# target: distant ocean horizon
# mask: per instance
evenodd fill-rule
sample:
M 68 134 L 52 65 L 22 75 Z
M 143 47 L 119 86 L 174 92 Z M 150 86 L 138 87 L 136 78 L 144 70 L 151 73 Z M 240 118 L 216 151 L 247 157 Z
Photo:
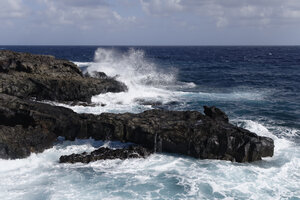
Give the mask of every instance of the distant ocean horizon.
M 0 45 L 0 49 L 39 54 L 53 55 L 57 58 L 70 60 L 79 66 L 83 72 L 101 71 L 125 83 L 129 89 L 126 93 L 110 93 L 97 95 L 92 98 L 92 102 L 101 102 L 107 106 L 97 107 L 72 106 L 54 102 L 53 104 L 67 107 L 79 113 L 88 113 L 99 114 L 105 112 L 121 113 L 128 112 L 138 113 L 150 109 L 156 108 L 172 110 L 195 110 L 203 112 L 203 105 L 214 105 L 226 112 L 232 123 L 261 135 L 273 138 L 275 143 L 275 155 L 253 163 L 237 163 L 215 160 L 199 160 L 180 155 L 160 153 L 152 155 L 145 159 L 113 160 L 98 161 L 88 164 L 58 164 L 60 155 L 93 150 L 100 146 L 121 147 L 121 143 L 89 140 L 60 141 L 54 147 L 39 154 L 33 154 L 28 158 L 16 160 L 0 160 L 0 199 L 294 199 L 300 199 L 300 45 L 280 45 L 268 46 L 246 45 L 156 46 L 136 46 L 114 45 L 110 46 L 86 45 L 37 45 L 30 46 Z M 158 106 L 144 105 L 138 104 L 140 99 L 154 102 L 159 100 L 162 104 Z

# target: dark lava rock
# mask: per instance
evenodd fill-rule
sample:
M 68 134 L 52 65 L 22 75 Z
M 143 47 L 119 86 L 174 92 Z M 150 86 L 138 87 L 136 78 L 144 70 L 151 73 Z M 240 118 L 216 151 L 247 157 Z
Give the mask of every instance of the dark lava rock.
M 127 113 L 123 114 L 118 114 L 104 113 L 100 115 L 84 114 L 78 114 L 69 109 L 61 107 L 35 102 L 14 97 L 0 93 L 0 158 L 19 158 L 28 156 L 30 152 L 39 152 L 51 146 L 57 136 L 63 136 L 68 140 L 88 138 L 93 138 L 97 140 L 117 140 L 125 142 L 132 142 L 141 145 L 154 151 L 163 152 L 179 153 L 203 159 L 218 159 L 235 161 L 240 162 L 248 162 L 259 160 L 263 157 L 269 156 L 273 156 L 274 148 L 274 143 L 271 138 L 259 136 L 247 130 L 234 126 L 226 121 L 221 111 L 222 117 L 213 117 L 213 114 L 204 115 L 196 111 L 181 111 L 149 110 L 142 113 L 136 114 Z M 206 110 L 216 110 L 216 108 L 206 106 Z
M 0 125 L 0 158 L 8 159 L 12 159 L 23 158 L 29 156 L 33 152 L 41 152 L 48 148 L 52 147 L 53 143 L 56 139 L 56 135 L 54 133 L 48 132 L 44 130 L 40 127 L 24 127 L 21 125 L 10 126 L 6 126 Z
M 111 78 L 107 76 L 104 72 L 99 72 L 95 71 L 91 73 L 87 72 L 83 74 L 85 77 L 92 77 L 100 79 L 106 79 Z
M 97 73 L 98 78 L 89 77 L 85 77 L 77 66 L 69 61 L 56 59 L 52 56 L 38 55 L 34 55 L 26 53 L 18 53 L 6 50 L 0 50 L 0 92 L 15 96 L 22 98 L 26 98 L 33 97 L 39 100 L 68 101 L 73 101 L 73 100 L 89 102 L 92 96 L 102 93 L 111 92 L 117 92 L 126 91 L 127 87 L 122 83 L 119 82 L 112 78 L 107 77 L 104 73 Z
M 155 101 L 143 99 L 136 98 L 138 99 L 135 99 L 135 103 L 136 102 L 141 105 L 146 105 L 157 106 L 162 105 L 162 102 L 160 101 Z
M 28 156 L 33 152 L 41 152 L 46 149 L 52 147 L 58 136 L 65 132 L 68 134 L 76 133 L 78 126 L 74 123 L 80 123 L 80 120 L 74 111 L 61 107 L 57 107 L 45 104 L 34 102 L 27 100 L 23 100 L 19 98 L 0 93 L 0 158 L 23 158 Z
M 219 109 L 214 106 L 210 107 L 206 106 L 204 106 L 204 111 L 205 115 L 206 115 L 212 118 L 212 119 L 222 121 L 227 122 L 229 121 L 228 117 L 223 111 Z
M 274 148 L 274 143 L 271 138 L 259 136 L 245 129 L 237 127 L 224 120 L 224 116 L 221 118 L 204 115 L 196 111 L 177 111 L 155 110 L 149 110 L 139 114 L 132 114 L 128 113 L 122 114 L 115 114 L 103 113 L 97 117 L 101 123 L 100 132 L 93 133 L 92 137 L 96 139 L 100 139 L 104 137 L 101 133 L 108 133 L 109 137 L 114 140 L 116 139 L 131 142 L 142 145 L 155 151 L 178 153 L 192 156 L 196 158 L 207 159 L 218 159 L 235 161 L 240 162 L 249 162 L 259 160 L 263 157 L 269 156 L 273 156 Z
M 93 77 L 101 79 L 105 79 L 110 78 L 103 72 L 93 72 Z
M 119 159 L 140 158 L 144 158 L 148 156 L 152 153 L 151 151 L 143 147 L 139 146 L 130 146 L 129 148 L 121 149 L 114 149 L 106 148 L 102 147 L 94 151 L 89 154 L 85 152 L 80 154 L 74 154 L 61 156 L 59 160 L 60 163 L 77 163 L 75 162 L 87 163 L 99 160 L 112 159 Z

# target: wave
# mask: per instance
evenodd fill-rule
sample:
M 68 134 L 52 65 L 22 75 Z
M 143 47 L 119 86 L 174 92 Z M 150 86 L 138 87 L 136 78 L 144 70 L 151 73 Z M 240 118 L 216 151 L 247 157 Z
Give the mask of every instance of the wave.
M 145 159 L 136 159 L 122 160 L 118 159 L 97 161 L 87 164 L 61 164 L 57 162 L 61 155 L 74 153 L 89 152 L 101 146 L 113 148 L 121 148 L 124 144 L 116 142 L 107 142 L 90 140 L 63 141 L 40 154 L 32 154 L 29 158 L 14 160 L 0 160 L 0 180 L 0 199 L 79 199 L 152 199 L 156 198 L 163 199 L 252 199 L 268 198 L 267 199 L 295 198 L 300 195 L 298 189 L 300 185 L 298 180 L 300 163 L 300 148 L 291 142 L 277 137 L 262 123 L 249 120 L 240 120 L 242 126 L 256 132 L 260 135 L 269 136 L 275 139 L 276 146 L 282 143 L 280 148 L 276 148 L 274 157 L 251 163 L 232 163 L 228 161 L 212 160 L 201 160 L 173 154 L 154 154 Z M 10 191 L 8 195 L 6 191 Z
M 119 53 L 118 51 L 111 49 L 106 49 L 100 48 L 96 50 L 94 59 L 95 63 L 94 63 L 87 68 L 87 71 L 92 73 L 94 71 L 101 71 L 112 77 L 117 76 L 120 81 L 122 81 L 130 87 L 128 88 L 135 87 L 141 85 L 155 86 L 160 87 L 164 85 L 173 85 L 176 81 L 177 69 L 173 68 L 169 68 L 165 70 L 157 67 L 155 63 L 146 60 L 144 51 L 140 50 L 131 49 L 127 52 L 123 53 Z
M 106 106 L 87 107 L 79 106 L 70 106 L 62 104 L 56 104 L 68 107 L 79 113 L 90 113 L 99 114 L 103 112 L 112 112 L 116 113 L 131 112 L 137 113 L 149 109 L 153 108 L 153 104 L 162 104 L 162 105 L 175 102 L 178 109 L 182 109 L 191 102 L 206 101 L 227 101 L 252 100 L 254 101 L 261 100 L 265 97 L 261 93 L 257 92 L 245 92 L 217 93 L 195 92 L 188 92 L 190 89 L 195 90 L 196 84 L 192 82 L 181 82 L 177 80 L 178 70 L 173 67 L 163 67 L 146 58 L 144 51 L 140 50 L 130 49 L 126 52 L 120 52 L 114 49 L 110 49 L 98 48 L 95 53 L 94 58 L 94 62 L 73 62 L 85 71 L 91 74 L 96 71 L 105 73 L 109 76 L 114 77 L 118 80 L 125 83 L 128 87 L 128 91 L 119 93 L 110 93 L 100 94 L 92 97 L 92 103 L 101 104 Z
M 165 103 L 177 100 L 178 93 L 175 89 L 186 88 L 192 88 L 196 86 L 194 83 L 186 83 L 177 81 L 177 76 L 178 70 L 172 67 L 166 68 L 157 67 L 157 64 L 146 59 L 144 51 L 131 49 L 124 53 L 119 52 L 113 49 L 106 49 L 100 48 L 95 51 L 94 62 L 74 62 L 80 67 L 86 67 L 85 71 L 91 74 L 94 72 L 103 72 L 112 77 L 116 77 L 116 79 L 126 84 L 128 88 L 128 92 L 114 93 L 109 93 L 97 95 L 92 98 L 92 102 L 97 103 L 106 104 L 105 108 L 88 109 L 91 111 L 98 113 L 103 111 L 118 112 L 124 112 L 128 111 L 135 112 L 139 112 L 142 110 L 149 109 L 149 106 L 140 105 L 140 101 L 156 102 Z M 83 112 L 89 111 L 81 107 L 77 107 L 76 111 Z
M 95 63 L 93 62 L 83 62 L 71 61 L 79 67 L 87 67 Z
M 293 130 L 289 128 L 285 127 L 271 126 L 254 121 L 250 120 L 237 120 L 236 123 L 238 126 L 244 128 L 257 134 L 261 136 L 269 137 L 273 139 L 274 140 L 275 150 L 274 148 L 275 154 L 274 152 L 275 155 L 279 153 L 281 149 L 289 149 L 293 144 L 290 139 L 291 135 L 291 132 L 295 132 L 298 130 Z M 280 131 L 280 135 L 277 134 L 278 131 Z M 276 130 L 271 132 L 271 130 L 275 130 L 274 129 Z
M 253 101 L 263 100 L 264 99 L 264 95 L 262 93 L 251 91 L 252 92 L 244 91 L 238 91 L 240 92 L 235 91 L 234 92 L 224 93 L 218 93 L 210 92 L 212 93 L 204 92 L 184 92 L 182 93 L 182 97 L 185 98 L 192 100 L 196 100 L 197 99 L 203 101 L 238 101 L 242 100 Z

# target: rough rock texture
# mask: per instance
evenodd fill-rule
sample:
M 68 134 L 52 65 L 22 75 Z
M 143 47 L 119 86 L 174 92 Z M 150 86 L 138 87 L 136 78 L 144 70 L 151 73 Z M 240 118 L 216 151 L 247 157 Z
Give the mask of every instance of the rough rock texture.
M 151 110 L 138 114 L 116 114 L 104 113 L 97 116 L 89 114 L 78 114 L 69 109 L 30 101 L 21 99 L 0 93 L 0 158 L 19 158 L 28 156 L 30 152 L 39 152 L 51 146 L 54 141 L 56 136 L 63 136 L 70 140 L 77 138 L 93 138 L 97 140 L 117 140 L 139 144 L 147 148 L 157 151 L 177 153 L 188 155 L 198 158 L 219 159 L 241 162 L 248 162 L 259 160 L 264 157 L 273 155 L 274 147 L 274 143 L 272 139 L 265 137 L 257 136 L 256 134 L 228 123 L 226 114 L 214 107 L 205 107 L 205 115 L 195 111 L 175 111 Z
M 68 101 L 90 101 L 91 96 L 107 92 L 119 92 L 127 90 L 127 88 L 124 84 L 119 82 L 112 78 L 107 77 L 105 74 L 97 73 L 97 78 L 85 77 L 77 66 L 69 61 L 56 59 L 52 56 L 38 55 L 34 55 L 26 53 L 18 53 L 6 50 L 0 50 L 0 92 L 15 96 L 22 98 L 29 98 L 33 97 L 39 100 Z
M 104 113 L 97 117 L 100 123 L 94 130 L 101 130 L 96 133 L 91 132 L 89 136 L 98 139 L 108 138 L 113 140 L 117 139 L 119 140 L 133 142 L 158 151 L 184 154 L 203 159 L 218 159 L 235 161 L 240 162 L 249 162 L 259 160 L 263 157 L 269 156 L 273 156 L 274 148 L 274 141 L 270 138 L 258 136 L 256 134 L 228 123 L 228 117 L 221 111 L 214 107 L 205 107 L 206 113 L 211 113 L 208 115 L 204 115 L 196 111 L 173 111 L 151 110 L 138 114 L 112 114 Z
M 125 85 L 107 76 L 103 73 L 93 73 L 94 79 L 89 75 L 83 76 L 78 67 L 72 63 L 64 60 L 58 60 L 51 56 L 45 56 L 11 52 L 6 50 L 0 50 L 0 158 L 23 158 L 29 156 L 31 152 L 40 152 L 52 146 L 58 136 L 64 136 L 68 141 L 77 138 L 93 138 L 97 140 L 117 140 L 136 143 L 154 151 L 177 153 L 188 155 L 198 158 L 219 159 L 241 162 L 248 162 L 259 160 L 263 157 L 272 156 L 274 151 L 274 142 L 271 138 L 257 136 L 256 134 L 230 124 L 226 114 L 218 108 L 204 106 L 205 115 L 195 111 L 179 111 L 151 110 L 138 114 L 116 114 L 104 113 L 97 116 L 90 114 L 78 114 L 69 109 L 31 101 L 30 99 L 62 101 L 88 102 L 93 95 L 105 92 L 118 92 L 127 90 Z M 90 154 L 73 155 L 63 157 L 61 162 L 75 162 L 79 161 L 88 162 L 99 159 L 112 158 L 124 158 L 136 156 L 135 151 L 141 156 L 147 155 L 147 151 L 140 147 L 115 151 L 102 148 Z M 144 102 L 144 103 L 159 106 L 160 102 Z
M 141 146 L 130 146 L 129 148 L 121 149 L 113 149 L 102 147 L 94 151 L 89 154 L 85 152 L 80 154 L 73 154 L 69 155 L 61 156 L 59 160 L 60 163 L 77 163 L 75 162 L 87 163 L 99 160 L 112 159 L 118 159 L 139 158 L 144 158 L 148 156 L 153 152 Z
M 74 123 L 80 123 L 78 116 L 74 121 L 73 117 L 77 115 L 70 110 L 62 107 L 53 107 L 49 105 L 30 101 L 28 100 L 23 100 L 19 98 L 0 93 L 0 158 L 23 158 L 29 156 L 31 152 L 41 152 L 47 148 L 52 147 L 52 146 L 58 135 L 62 135 L 62 132 L 66 134 L 71 134 L 76 131 L 77 125 Z
M 6 126 L 0 125 L 0 158 L 9 159 L 23 158 L 29 156 L 33 152 L 41 152 L 48 148 L 52 147 L 53 143 L 56 139 L 56 135 L 50 132 L 44 131 L 39 127 L 23 127 L 22 125 L 10 126 Z

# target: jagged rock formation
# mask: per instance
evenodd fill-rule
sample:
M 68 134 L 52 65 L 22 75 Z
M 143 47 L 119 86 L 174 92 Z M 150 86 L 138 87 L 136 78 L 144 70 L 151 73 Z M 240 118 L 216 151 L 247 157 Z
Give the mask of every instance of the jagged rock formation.
M 274 151 L 274 141 L 270 138 L 258 136 L 256 134 L 235 126 L 229 123 L 227 115 L 219 109 L 214 107 L 204 107 L 205 115 L 195 111 L 179 111 L 151 110 L 136 114 L 127 113 L 119 114 L 104 113 L 98 116 L 90 114 L 78 114 L 69 109 L 36 102 L 29 99 L 64 101 L 89 101 L 92 95 L 107 92 L 118 92 L 127 90 L 126 85 L 106 76 L 104 73 L 94 73 L 94 79 L 88 75 L 84 76 L 78 67 L 72 63 L 64 60 L 58 60 L 51 56 L 45 56 L 1 50 L 0 55 L 0 158 L 23 158 L 29 156 L 31 152 L 40 152 L 52 146 L 58 136 L 64 136 L 68 141 L 77 138 L 93 138 L 97 140 L 119 140 L 125 142 L 132 142 L 154 151 L 177 153 L 188 155 L 198 158 L 219 159 L 241 162 L 252 162 L 266 156 L 272 156 Z M 88 162 L 99 159 L 116 157 L 121 158 L 134 157 L 136 151 L 141 156 L 145 156 L 148 152 L 140 146 L 133 149 L 126 149 L 114 151 L 102 148 L 90 154 L 82 154 L 62 157 L 61 162 Z
M 112 159 L 119 159 L 140 158 L 144 158 L 148 156 L 153 152 L 141 146 L 130 146 L 129 148 L 121 149 L 113 149 L 102 147 L 94 151 L 89 154 L 85 152 L 80 154 L 73 154 L 69 155 L 61 156 L 59 160 L 60 163 L 77 163 L 75 162 L 87 163 L 99 160 Z
M 26 53 L 18 53 L 6 50 L 0 50 L 0 92 L 15 96 L 22 98 L 35 98 L 39 100 L 68 101 L 84 101 L 89 102 L 92 96 L 102 93 L 109 92 L 117 92 L 126 91 L 127 87 L 122 83 L 119 82 L 100 73 L 96 74 L 98 78 L 89 77 L 85 77 L 77 66 L 69 61 L 56 59 L 52 56 L 38 55 L 34 55 Z
M 151 110 L 138 114 L 124 113 L 126 114 L 118 114 L 104 113 L 100 115 L 84 114 L 78 114 L 69 109 L 21 99 L 0 93 L 0 158 L 20 158 L 28 156 L 32 152 L 39 152 L 51 146 L 57 136 L 63 136 L 70 140 L 77 138 L 93 138 L 97 140 L 117 140 L 139 144 L 147 148 L 157 151 L 177 153 L 188 155 L 198 158 L 219 159 L 241 162 L 248 162 L 259 160 L 263 157 L 273 155 L 274 147 L 274 141 L 270 138 L 258 136 L 256 134 L 228 123 L 228 117 L 220 110 L 214 107 L 205 107 L 206 116 L 196 111 L 177 111 Z

